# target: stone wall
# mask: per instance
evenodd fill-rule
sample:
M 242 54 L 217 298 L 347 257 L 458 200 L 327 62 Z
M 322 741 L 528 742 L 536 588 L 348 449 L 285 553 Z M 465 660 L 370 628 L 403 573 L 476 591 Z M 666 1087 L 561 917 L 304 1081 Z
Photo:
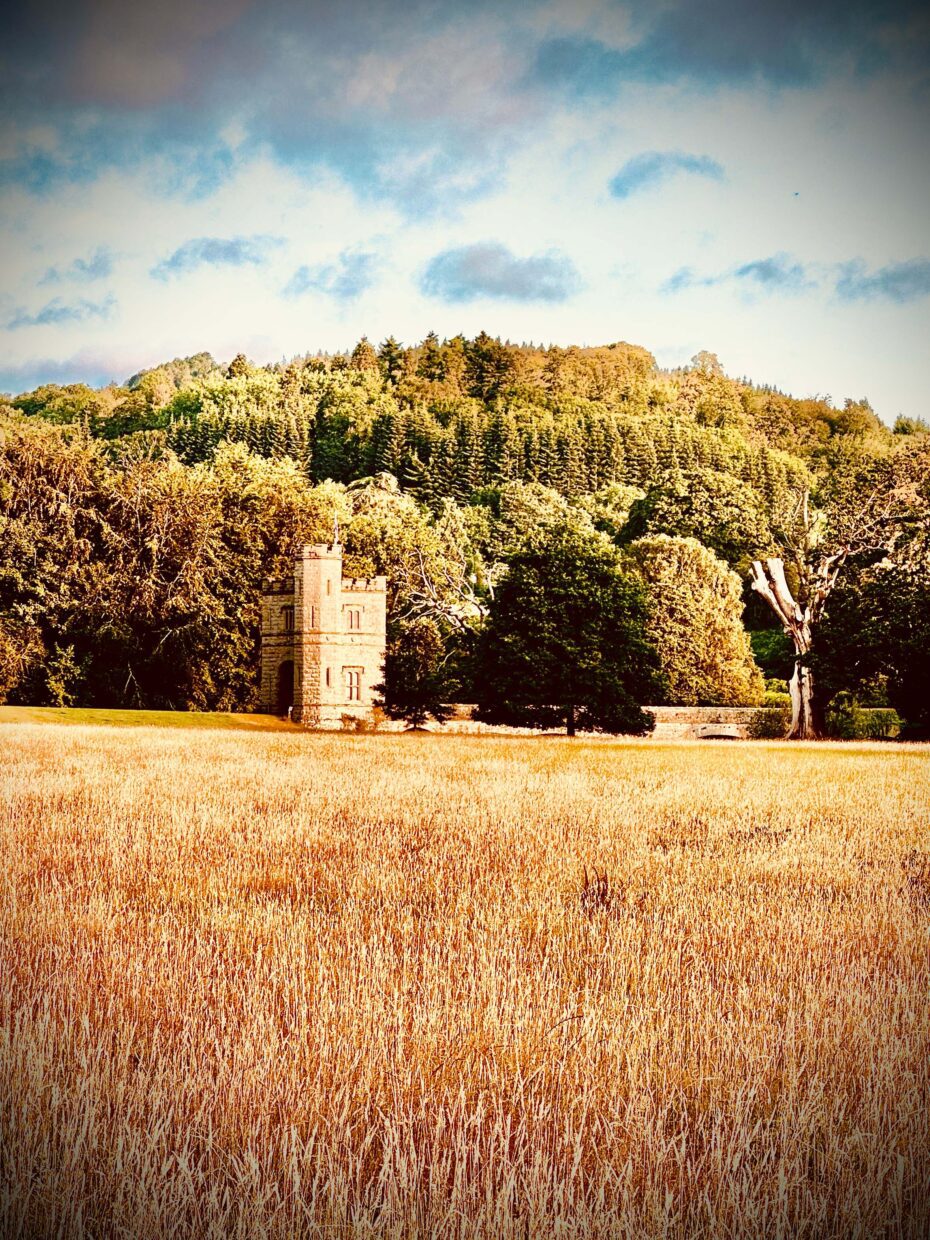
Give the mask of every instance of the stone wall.
M 263 595 L 261 609 L 261 660 L 259 708 L 263 713 L 278 714 L 278 681 L 281 664 L 294 659 L 294 638 L 293 625 L 288 629 L 286 608 L 294 606 L 294 580 L 286 579 L 266 579 L 263 584 Z
M 752 720 L 765 708 L 758 707 L 674 706 L 649 706 L 645 708 L 654 714 L 657 723 L 651 737 L 659 740 L 680 739 L 745 739 L 749 737 Z M 454 704 L 450 723 L 456 731 L 471 729 L 476 731 L 495 730 L 473 722 L 469 725 L 475 706 L 468 704 Z M 776 709 L 765 713 L 778 714 Z

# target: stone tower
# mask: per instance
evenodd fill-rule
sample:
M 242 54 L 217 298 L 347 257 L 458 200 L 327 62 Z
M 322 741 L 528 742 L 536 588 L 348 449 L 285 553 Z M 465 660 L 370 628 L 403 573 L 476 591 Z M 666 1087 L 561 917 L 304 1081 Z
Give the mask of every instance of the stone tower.
M 286 716 L 311 727 L 341 727 L 347 718 L 368 719 L 373 715 L 374 686 L 382 681 L 386 639 L 386 578 L 350 579 L 342 576 L 342 549 L 337 541 L 330 545 L 305 546 L 295 561 L 293 577 L 264 580 L 261 627 L 261 673 L 260 710 Z

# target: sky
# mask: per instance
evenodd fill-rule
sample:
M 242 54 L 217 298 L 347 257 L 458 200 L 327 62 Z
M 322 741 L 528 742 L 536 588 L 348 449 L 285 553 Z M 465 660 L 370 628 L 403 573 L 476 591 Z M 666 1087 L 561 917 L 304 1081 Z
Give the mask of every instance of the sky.
M 222 361 L 241 350 L 258 363 L 394 335 L 404 342 L 483 330 L 517 341 L 588 344 L 626 340 L 649 348 L 662 366 L 683 365 L 701 348 L 717 353 L 727 371 L 802 396 L 869 399 L 882 418 L 930 415 L 927 378 L 930 331 L 930 21 L 919 4 L 858 0 L 628 0 L 448 3 L 441 0 L 167 0 L 145 5 L 116 0 L 49 0 L 5 8 L 0 67 L 0 391 L 18 392 L 41 383 L 122 380 L 142 367 L 207 349 Z

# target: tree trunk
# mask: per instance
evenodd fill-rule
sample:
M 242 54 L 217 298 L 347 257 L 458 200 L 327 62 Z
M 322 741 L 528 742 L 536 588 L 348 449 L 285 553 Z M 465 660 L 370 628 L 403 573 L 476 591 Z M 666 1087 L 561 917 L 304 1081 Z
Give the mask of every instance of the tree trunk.
M 802 659 L 806 651 L 799 650 L 796 640 L 796 656 L 795 667 L 789 685 L 792 709 L 791 725 L 786 738 L 807 740 L 823 738 L 824 733 L 824 714 L 816 690 L 815 679 L 810 668 L 803 663 Z
M 566 732 L 569 737 L 574 737 L 576 734 L 575 711 L 575 706 L 572 704 L 567 707 L 566 726 Z
M 779 559 L 770 559 L 764 562 L 754 561 L 752 586 L 769 604 L 781 623 L 785 634 L 792 639 L 795 655 L 795 667 L 789 685 L 792 707 L 792 720 L 786 739 L 820 739 L 824 734 L 824 713 L 817 695 L 814 676 L 806 661 L 811 649 L 813 612 L 810 604 L 801 607 L 792 596 L 785 577 L 783 562 Z

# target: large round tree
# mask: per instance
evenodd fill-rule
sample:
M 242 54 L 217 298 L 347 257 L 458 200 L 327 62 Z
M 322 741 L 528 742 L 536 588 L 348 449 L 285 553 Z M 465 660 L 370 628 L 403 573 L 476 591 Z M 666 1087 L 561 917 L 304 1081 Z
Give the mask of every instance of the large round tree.
M 529 548 L 512 558 L 509 572 L 497 591 L 479 645 L 477 661 L 478 717 L 488 722 L 541 727 L 564 726 L 570 736 L 581 730 L 642 734 L 650 731 L 655 721 L 640 705 L 656 699 L 662 690 L 658 656 L 643 632 L 647 617 L 644 588 L 633 574 L 625 572 L 620 552 L 604 537 L 591 529 L 571 524 L 555 524 L 542 529 Z
M 666 702 L 678 705 L 756 705 L 762 702 L 764 686 L 742 623 L 742 589 L 739 577 L 696 539 L 658 535 L 635 541 L 628 550 L 649 588 L 646 634 L 656 646 L 667 685 Z

